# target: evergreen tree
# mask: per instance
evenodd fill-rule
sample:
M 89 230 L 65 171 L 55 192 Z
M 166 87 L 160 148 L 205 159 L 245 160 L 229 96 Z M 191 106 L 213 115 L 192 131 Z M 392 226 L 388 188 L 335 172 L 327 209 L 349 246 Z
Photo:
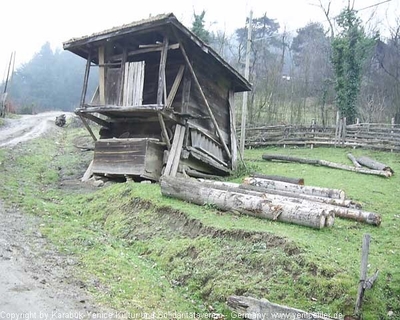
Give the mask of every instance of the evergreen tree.
M 359 93 L 362 75 L 362 67 L 375 42 L 375 39 L 367 37 L 359 19 L 354 10 L 347 8 L 337 17 L 337 23 L 341 30 L 339 34 L 332 42 L 332 61 L 335 77 L 336 104 L 342 116 L 346 117 L 349 123 L 354 123 L 357 113 L 356 106 Z
M 191 31 L 195 34 L 201 39 L 205 42 L 208 43 L 210 42 L 210 32 L 205 29 L 205 24 L 204 19 L 206 11 L 205 13 L 204 9 L 201 14 L 197 15 L 194 11 L 193 16 L 194 19 L 192 24 Z

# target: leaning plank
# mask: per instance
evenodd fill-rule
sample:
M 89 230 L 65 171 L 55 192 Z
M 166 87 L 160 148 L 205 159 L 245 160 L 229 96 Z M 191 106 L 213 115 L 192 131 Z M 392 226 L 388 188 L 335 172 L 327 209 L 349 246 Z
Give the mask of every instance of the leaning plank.
M 374 170 L 378 170 L 387 171 L 393 174 L 395 172 L 390 167 L 385 164 L 381 163 L 370 158 L 365 156 L 362 156 L 356 159 L 362 165 Z
M 324 160 L 308 159 L 282 155 L 277 155 L 265 154 L 261 157 L 265 160 L 269 160 L 270 161 L 274 160 L 281 161 L 292 162 L 322 166 L 338 169 L 355 172 L 366 174 L 375 175 L 386 177 L 391 177 L 392 173 L 388 171 L 379 170 L 375 170 L 360 168 L 355 168 L 351 166 L 346 165 L 332 162 Z M 361 163 L 358 158 L 357 161 Z
M 93 165 L 93 160 L 92 160 L 89 165 L 86 171 L 81 179 L 82 182 L 86 182 L 90 179 L 93 174 L 93 169 L 92 171 Z
M 183 140 L 185 132 L 185 127 L 180 125 L 176 125 L 173 141 L 169 154 L 164 174 L 167 175 L 175 176 L 179 164 L 181 152 L 182 150 Z
M 193 179 L 175 178 L 164 176 L 161 179 L 161 191 L 163 195 L 194 203 L 200 205 L 211 204 L 224 211 L 231 211 L 266 219 L 296 224 L 318 229 L 324 228 L 328 224 L 333 224 L 333 217 L 327 215 L 325 211 L 317 208 L 309 208 L 294 204 L 277 204 L 258 196 L 244 194 L 211 188 Z
M 357 162 L 356 158 L 350 153 L 348 153 L 347 156 L 352 162 L 354 166 L 354 167 L 359 168 L 361 168 L 362 167 L 359 162 Z
M 253 320 L 266 319 L 302 319 L 325 320 L 329 320 L 334 318 L 328 318 L 324 316 L 317 314 L 309 313 L 305 311 L 273 303 L 265 299 L 256 299 L 251 297 L 239 296 L 228 296 L 227 303 L 228 307 L 236 313 L 236 315 L 245 315 L 245 319 Z
M 321 197 L 344 200 L 346 198 L 344 191 L 336 189 L 322 188 L 321 187 L 307 186 L 296 185 L 288 183 L 259 178 L 252 178 L 248 177 L 244 179 L 244 184 L 246 184 L 261 187 L 267 189 L 278 190 L 282 190 L 288 192 L 300 194 L 304 194 Z
M 278 181 L 294 184 L 300 185 L 304 185 L 304 179 L 302 178 L 294 178 L 281 176 L 273 175 L 265 175 L 260 173 L 254 172 L 251 175 L 252 177 Z

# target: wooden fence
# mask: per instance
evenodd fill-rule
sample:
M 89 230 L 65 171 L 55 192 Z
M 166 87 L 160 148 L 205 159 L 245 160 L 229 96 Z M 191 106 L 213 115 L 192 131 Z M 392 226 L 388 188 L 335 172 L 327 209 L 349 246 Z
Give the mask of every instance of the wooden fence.
M 380 150 L 393 151 L 400 151 L 400 125 L 394 123 L 394 117 L 390 124 L 380 123 L 361 123 L 357 120 L 357 124 L 346 124 L 346 118 L 337 119 L 336 126 L 324 127 L 320 126 L 313 121 L 310 126 L 288 125 L 282 125 L 258 127 L 251 127 L 246 129 L 246 146 L 250 147 L 298 145 L 299 146 L 326 146 L 349 147 L 361 147 Z

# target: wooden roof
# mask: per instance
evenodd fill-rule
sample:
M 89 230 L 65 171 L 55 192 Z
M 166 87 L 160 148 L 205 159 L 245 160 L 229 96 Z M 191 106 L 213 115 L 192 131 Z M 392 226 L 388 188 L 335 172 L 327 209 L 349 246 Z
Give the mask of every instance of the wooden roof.
M 73 38 L 63 43 L 63 48 L 72 52 L 86 59 L 88 58 L 90 48 L 99 46 L 110 40 L 121 41 L 127 38 L 131 39 L 137 37 L 142 40 L 147 38 L 151 39 L 156 34 L 165 35 L 167 32 L 171 40 L 182 41 L 187 49 L 189 55 L 193 54 L 198 55 L 202 58 L 209 59 L 210 63 L 219 65 L 225 71 L 224 74 L 231 79 L 234 84 L 234 90 L 238 92 L 251 90 L 251 84 L 237 71 L 208 45 L 182 24 L 178 20 L 171 12 L 167 14 L 163 14 L 109 29 L 90 35 L 77 38 Z

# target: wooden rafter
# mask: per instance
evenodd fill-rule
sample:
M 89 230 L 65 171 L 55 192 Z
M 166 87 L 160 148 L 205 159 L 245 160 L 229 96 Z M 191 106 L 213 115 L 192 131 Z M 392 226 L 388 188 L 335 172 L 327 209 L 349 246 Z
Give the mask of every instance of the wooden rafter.
M 230 151 L 224 139 L 221 131 L 213 113 L 208 101 L 203 91 L 195 72 L 188 57 L 185 49 L 182 43 L 180 42 L 179 41 L 181 51 L 183 55 L 186 62 L 188 68 L 197 87 L 200 92 L 200 93 L 205 104 L 208 112 L 219 137 L 225 151 L 230 159 L 232 159 L 232 156 Z

